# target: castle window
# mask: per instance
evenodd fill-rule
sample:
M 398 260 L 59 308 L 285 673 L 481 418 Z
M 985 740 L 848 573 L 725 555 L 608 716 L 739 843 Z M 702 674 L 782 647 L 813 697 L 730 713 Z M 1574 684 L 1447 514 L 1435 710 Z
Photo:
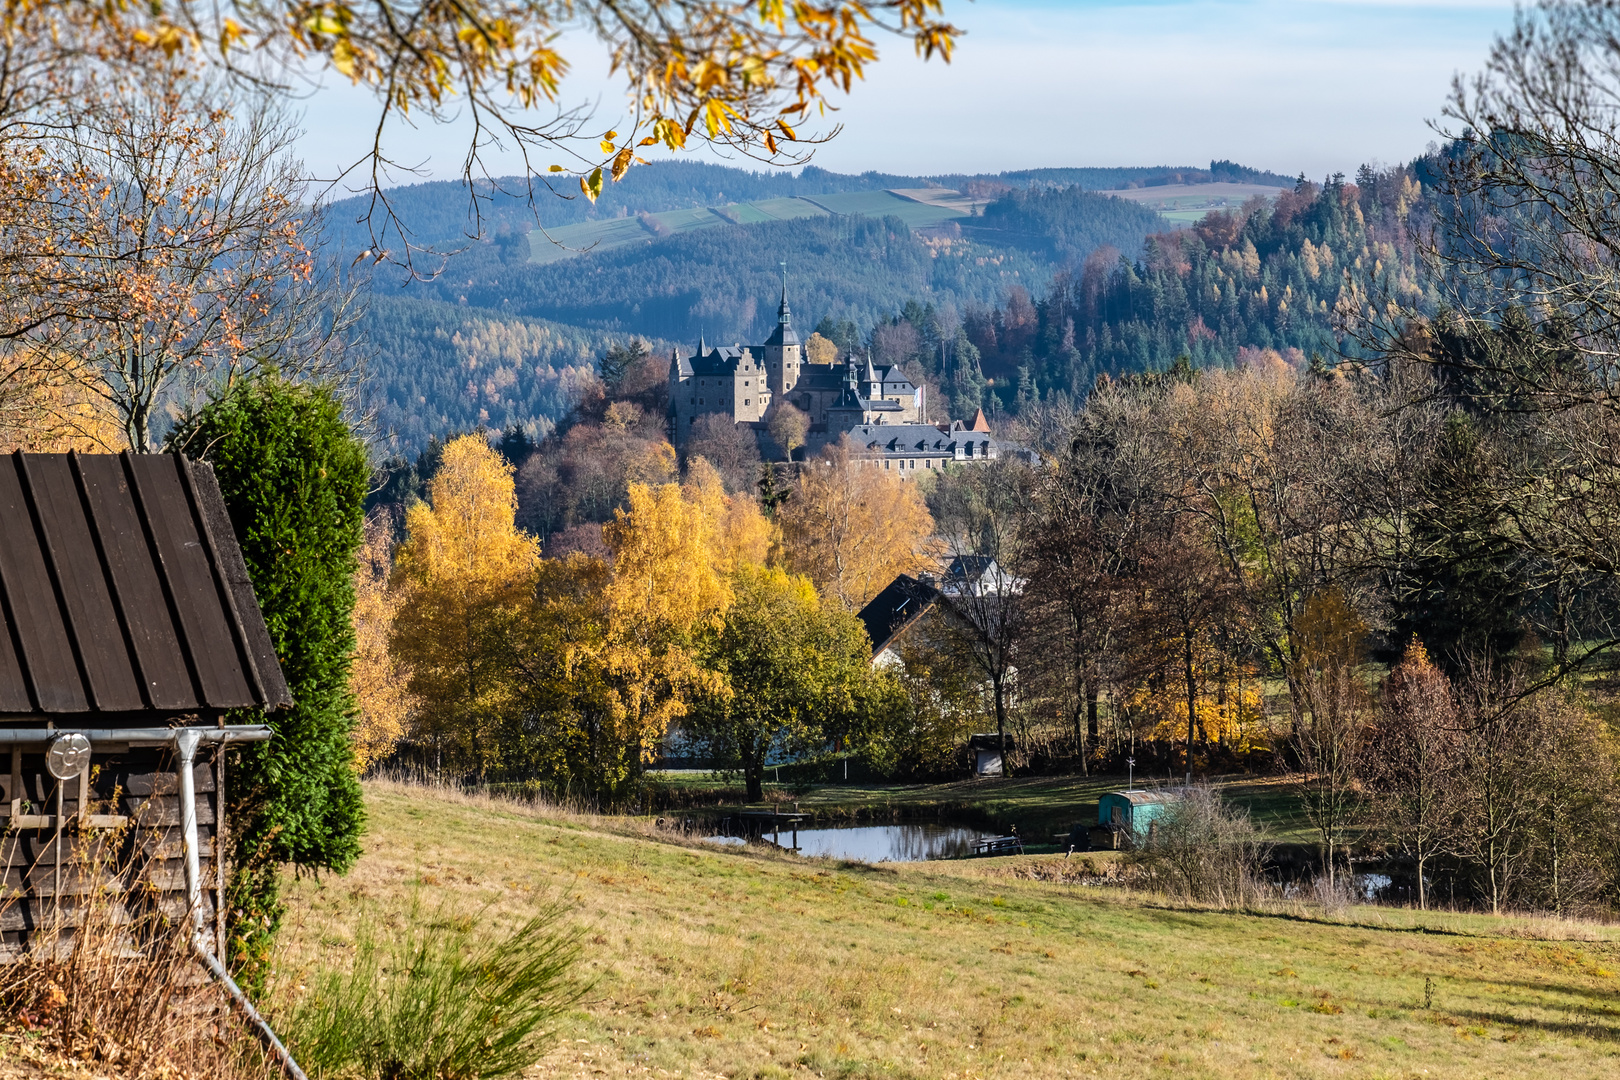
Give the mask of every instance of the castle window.
M 751 405 L 751 399 L 745 399 L 745 403 L 744 401 L 745 406 L 747 405 Z
M 913 460 L 909 462 L 909 468 L 914 469 L 915 467 L 915 461 Z

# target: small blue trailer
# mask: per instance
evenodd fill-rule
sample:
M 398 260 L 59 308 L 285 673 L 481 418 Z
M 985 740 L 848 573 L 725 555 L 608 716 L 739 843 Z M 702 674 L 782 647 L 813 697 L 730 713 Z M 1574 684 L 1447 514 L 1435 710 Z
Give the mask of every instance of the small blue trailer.
M 1170 805 L 1180 801 L 1183 796 L 1179 791 L 1149 790 L 1128 790 L 1105 793 L 1099 798 L 1098 827 L 1111 830 L 1115 834 L 1129 834 L 1133 842 L 1144 842 L 1152 834 L 1154 821 L 1164 813 Z

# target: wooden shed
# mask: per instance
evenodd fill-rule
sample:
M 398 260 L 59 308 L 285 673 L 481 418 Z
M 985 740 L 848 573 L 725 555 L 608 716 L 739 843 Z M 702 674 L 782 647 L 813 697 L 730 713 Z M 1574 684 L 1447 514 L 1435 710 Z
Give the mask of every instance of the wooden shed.
M 1133 789 L 1106 793 L 1099 798 L 1098 825 L 1118 833 L 1126 833 L 1136 839 L 1145 839 L 1152 833 L 1154 821 L 1162 815 L 1168 807 L 1180 801 L 1183 796 L 1178 791 Z
M 271 738 L 268 725 L 227 725 L 226 711 L 242 708 L 271 710 L 292 704 L 211 467 L 172 455 L 18 454 L 0 458 L 0 817 L 0 886 L 0 961 L 40 943 L 44 932 L 71 927 L 91 891 L 113 887 L 125 903 L 154 903 L 169 914 L 194 918 L 200 950 L 223 952 L 225 746 Z
M 994 732 L 969 735 L 968 752 L 973 775 L 978 776 L 1002 776 L 1005 772 L 1005 764 L 1003 758 L 1003 745 L 1001 736 Z M 1013 749 L 1013 742 L 1010 736 L 1006 741 L 1007 750 Z

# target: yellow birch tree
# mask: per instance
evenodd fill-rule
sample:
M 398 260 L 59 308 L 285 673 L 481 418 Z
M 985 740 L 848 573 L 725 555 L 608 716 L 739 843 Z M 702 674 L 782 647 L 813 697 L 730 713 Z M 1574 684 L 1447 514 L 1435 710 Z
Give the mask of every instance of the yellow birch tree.
M 351 671 L 351 682 L 360 714 L 353 733 L 356 769 L 361 771 L 392 754 L 405 732 L 419 701 L 409 689 L 411 671 L 391 652 L 389 640 L 401 602 L 400 592 L 390 586 L 392 557 L 389 521 L 375 516 L 367 522 L 365 540 L 358 555 L 353 616 L 356 645 Z
M 406 514 L 407 538 L 399 554 L 394 581 L 404 591 L 391 636 L 392 651 L 411 669 L 410 690 L 421 698 L 421 733 L 435 745 L 439 765 L 447 754 L 453 763 L 481 773 L 499 760 L 500 748 L 493 731 L 510 713 L 510 688 L 503 625 L 528 602 L 540 556 L 539 541 L 515 527 L 516 503 L 512 470 L 481 436 L 467 435 L 446 445 L 441 466 L 429 486 L 429 502 L 413 505 Z

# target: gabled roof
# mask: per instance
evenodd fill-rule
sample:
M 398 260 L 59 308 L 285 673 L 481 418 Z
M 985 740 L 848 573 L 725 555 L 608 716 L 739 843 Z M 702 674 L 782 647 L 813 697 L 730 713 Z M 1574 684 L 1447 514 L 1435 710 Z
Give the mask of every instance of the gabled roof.
M 953 559 L 946 573 L 947 578 L 970 580 L 981 578 L 995 565 L 996 561 L 992 555 L 963 555 Z
M 872 655 L 876 657 L 907 629 L 925 614 L 939 599 L 941 594 L 932 586 L 908 575 L 900 575 L 862 609 L 857 616 L 865 627 L 872 642 Z
M 108 722 L 131 723 L 238 707 L 275 708 L 292 704 L 211 467 L 176 455 L 17 454 L 0 459 L 0 716 L 80 715 Z
M 1122 799 L 1134 806 L 1176 802 L 1185 798 L 1184 791 L 1169 790 L 1132 789 L 1128 790 L 1106 792 L 1106 796 Z

